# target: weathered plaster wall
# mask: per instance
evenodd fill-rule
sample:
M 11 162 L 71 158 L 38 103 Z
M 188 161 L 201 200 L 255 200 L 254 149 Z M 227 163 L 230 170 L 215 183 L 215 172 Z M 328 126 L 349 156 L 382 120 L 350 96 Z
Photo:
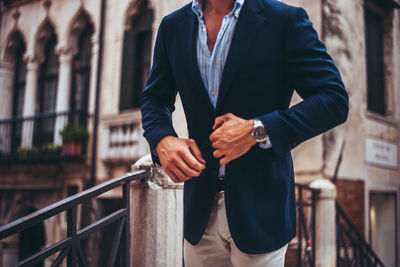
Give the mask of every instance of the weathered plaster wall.
M 334 174 L 338 161 L 342 145 L 345 141 L 342 162 L 339 169 L 338 178 L 344 180 L 338 184 L 349 183 L 350 187 L 359 184 L 363 185 L 364 194 L 358 189 L 357 193 L 362 199 L 358 199 L 359 203 L 352 203 L 343 198 L 344 205 L 348 204 L 350 213 L 357 205 L 363 209 L 357 209 L 357 214 L 364 216 L 363 221 L 356 220 L 357 225 L 360 229 L 364 229 L 365 236 L 368 240 L 369 224 L 369 194 L 374 191 L 387 192 L 395 192 L 399 197 L 400 173 L 399 168 L 390 168 L 370 164 L 365 161 L 365 137 L 373 137 L 399 144 L 400 95 L 399 91 L 400 85 L 400 27 L 399 9 L 395 9 L 391 17 L 387 17 L 385 22 L 384 51 L 385 77 L 388 112 L 387 116 L 380 116 L 367 111 L 367 80 L 364 5 L 364 0 L 349 1 L 345 0 L 321 0 L 321 14 L 319 34 L 340 71 L 348 93 L 350 102 L 350 111 L 348 121 L 344 124 L 318 137 L 306 142 L 293 150 L 297 181 L 306 181 L 314 179 L 320 175 L 326 178 L 331 178 Z M 307 1 L 285 1 L 303 6 L 309 13 L 312 20 L 315 10 L 308 6 Z M 312 172 L 321 164 L 322 159 L 322 172 Z M 340 196 L 344 192 L 338 192 Z

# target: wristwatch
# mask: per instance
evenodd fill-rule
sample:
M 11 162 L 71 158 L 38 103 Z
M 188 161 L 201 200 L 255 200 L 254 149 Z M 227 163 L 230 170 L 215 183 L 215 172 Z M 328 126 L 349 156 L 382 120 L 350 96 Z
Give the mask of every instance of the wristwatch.
M 268 140 L 268 136 L 264 127 L 263 123 L 258 119 L 254 119 L 253 128 L 251 135 L 253 136 L 258 143 L 263 143 Z

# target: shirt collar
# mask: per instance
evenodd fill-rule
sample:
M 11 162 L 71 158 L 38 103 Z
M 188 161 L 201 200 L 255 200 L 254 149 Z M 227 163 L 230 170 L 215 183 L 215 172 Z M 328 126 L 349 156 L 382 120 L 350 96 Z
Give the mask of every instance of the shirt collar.
M 202 9 L 203 9 L 202 4 L 203 4 L 203 0 L 193 0 L 192 3 L 192 9 L 194 13 L 199 17 L 197 18 L 202 18 L 203 14 Z M 231 12 L 227 15 L 229 16 L 233 14 L 237 19 L 239 16 L 240 11 L 243 5 L 245 0 L 236 0 L 235 6 Z

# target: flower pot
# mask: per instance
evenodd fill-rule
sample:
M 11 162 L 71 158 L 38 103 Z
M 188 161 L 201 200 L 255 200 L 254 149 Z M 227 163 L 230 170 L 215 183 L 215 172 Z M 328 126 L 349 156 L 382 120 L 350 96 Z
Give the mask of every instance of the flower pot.
M 65 155 L 75 156 L 80 155 L 78 156 L 82 155 L 83 149 L 83 142 L 75 141 L 71 141 L 65 140 L 64 142 L 63 140 L 62 150 L 62 154 Z

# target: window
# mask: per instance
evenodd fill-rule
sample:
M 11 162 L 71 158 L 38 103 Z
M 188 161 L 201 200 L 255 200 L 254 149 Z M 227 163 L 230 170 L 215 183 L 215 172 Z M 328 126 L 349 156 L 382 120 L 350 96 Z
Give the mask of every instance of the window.
M 23 108 L 24 104 L 26 71 L 26 65 L 23 59 L 25 51 L 25 45 L 20 37 L 19 43 L 16 49 L 15 57 L 14 70 L 14 75 L 13 98 L 13 117 L 15 118 L 23 116 Z M 12 126 L 12 140 L 11 147 L 12 151 L 14 151 L 21 145 L 22 131 L 22 121 L 17 121 Z
M 387 94 L 385 80 L 385 51 L 384 40 L 388 31 L 385 27 L 386 20 L 391 19 L 390 13 L 392 9 L 390 1 L 366 0 L 365 7 L 365 30 L 367 66 L 367 107 L 369 111 L 382 115 L 387 115 Z
M 58 73 L 59 65 L 58 58 L 55 53 L 55 49 L 57 41 L 56 37 L 54 33 L 45 46 L 45 60 L 40 68 L 38 89 L 36 103 L 36 113 L 39 114 L 55 112 L 56 108 L 57 89 L 58 79 Z M 44 144 L 53 143 L 54 129 L 54 116 L 49 116 L 43 115 L 35 120 L 35 129 L 34 144 L 39 147 Z
M 125 31 L 124 38 L 122 72 L 120 98 L 120 110 L 123 110 L 139 108 L 142 92 L 146 84 L 150 69 L 151 46 L 152 34 L 152 23 L 154 16 L 152 10 L 148 9 L 145 3 L 146 8 L 142 8 L 132 22 L 131 28 Z
M 75 56 L 73 60 L 72 82 L 70 106 L 73 113 L 72 119 L 71 123 L 83 125 L 87 124 L 88 101 L 89 97 L 90 77 L 91 51 L 91 40 L 92 28 L 89 24 L 81 34 L 79 39 L 78 48 L 78 52 Z

